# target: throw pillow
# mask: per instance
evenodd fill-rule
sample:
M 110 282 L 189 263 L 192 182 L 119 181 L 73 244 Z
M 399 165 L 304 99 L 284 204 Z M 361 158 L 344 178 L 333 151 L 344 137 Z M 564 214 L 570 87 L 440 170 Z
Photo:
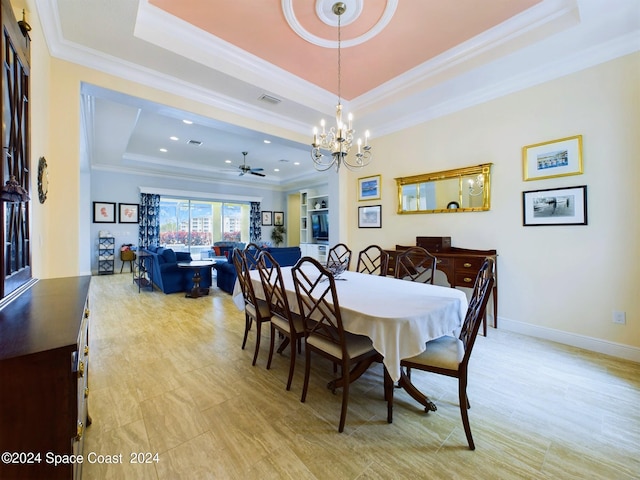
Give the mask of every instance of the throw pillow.
M 165 249 L 162 253 L 162 255 L 166 263 L 176 263 L 177 261 L 176 255 L 174 251 L 171 249 Z

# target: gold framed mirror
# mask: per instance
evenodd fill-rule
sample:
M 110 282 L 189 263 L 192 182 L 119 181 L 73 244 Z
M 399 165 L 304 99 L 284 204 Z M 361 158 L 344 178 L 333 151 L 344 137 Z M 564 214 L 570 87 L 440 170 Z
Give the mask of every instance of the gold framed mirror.
M 398 192 L 398 207 L 397 212 L 401 214 L 424 213 L 446 213 L 484 211 L 490 210 L 490 178 L 492 162 L 480 165 L 406 177 L 395 178 Z

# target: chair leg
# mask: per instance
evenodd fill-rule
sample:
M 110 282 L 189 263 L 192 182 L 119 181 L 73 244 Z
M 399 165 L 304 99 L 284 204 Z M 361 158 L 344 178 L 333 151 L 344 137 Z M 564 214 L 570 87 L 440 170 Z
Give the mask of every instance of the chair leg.
M 470 450 L 475 450 L 475 446 L 472 435 L 469 421 L 468 412 L 469 407 L 468 400 L 466 392 L 466 378 L 461 377 L 459 380 L 459 399 L 460 409 L 463 425 Z
M 290 365 L 288 378 L 287 383 L 286 390 L 289 391 L 291 387 L 294 372 L 296 357 L 296 353 L 295 342 L 291 340 L 290 357 Z
M 270 331 L 270 345 L 268 357 L 268 360 L 266 368 L 269 369 L 271 365 L 273 354 L 274 349 L 275 341 L 276 330 L 273 324 L 271 324 Z
M 245 313 L 245 329 L 243 341 L 242 346 L 243 351 L 245 348 L 248 336 L 248 333 L 251 327 L 252 320 L 249 315 Z
M 342 364 L 342 374 L 344 383 L 343 388 L 341 413 L 339 427 L 339 432 L 342 433 L 344 429 L 346 418 L 348 403 L 349 394 L 350 376 L 350 370 L 348 365 Z
M 305 350 L 305 373 L 302 393 L 301 398 L 301 402 L 305 403 L 307 393 L 310 373 L 310 364 L 311 358 L 310 353 L 310 349 L 307 347 Z
M 256 341 L 254 355 L 252 363 L 253 366 L 255 366 L 257 359 L 260 345 L 261 335 L 261 327 L 262 322 L 258 321 L 256 321 Z

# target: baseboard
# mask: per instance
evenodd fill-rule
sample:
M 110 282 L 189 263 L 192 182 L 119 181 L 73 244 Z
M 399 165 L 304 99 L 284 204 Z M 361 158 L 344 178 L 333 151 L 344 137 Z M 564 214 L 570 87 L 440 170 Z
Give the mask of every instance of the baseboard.
M 580 348 L 621 358 L 640 363 L 640 348 L 599 339 L 540 326 L 520 322 L 502 317 L 498 317 L 498 322 L 499 328 L 521 334 L 544 339 Z

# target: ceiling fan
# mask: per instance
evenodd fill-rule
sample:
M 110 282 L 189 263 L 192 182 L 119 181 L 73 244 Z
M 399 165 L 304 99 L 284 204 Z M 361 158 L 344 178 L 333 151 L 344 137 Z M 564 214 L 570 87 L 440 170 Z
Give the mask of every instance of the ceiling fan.
M 240 170 L 240 174 L 238 175 L 242 176 L 248 173 L 259 176 L 264 177 L 265 177 L 265 174 L 261 173 L 264 169 L 262 168 L 252 168 L 248 165 L 246 163 L 246 155 L 249 153 L 245 151 L 241 153 L 244 155 L 243 164 L 238 167 Z

